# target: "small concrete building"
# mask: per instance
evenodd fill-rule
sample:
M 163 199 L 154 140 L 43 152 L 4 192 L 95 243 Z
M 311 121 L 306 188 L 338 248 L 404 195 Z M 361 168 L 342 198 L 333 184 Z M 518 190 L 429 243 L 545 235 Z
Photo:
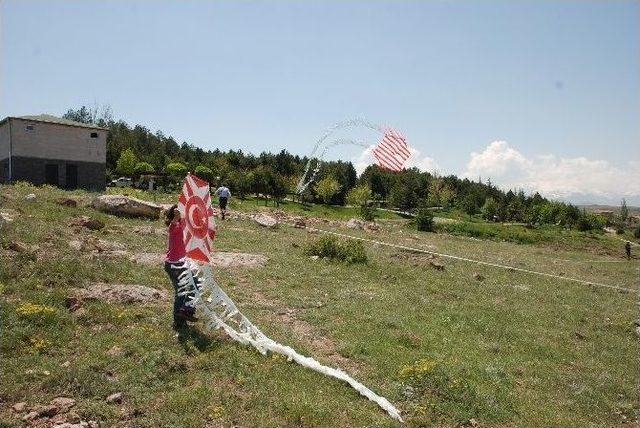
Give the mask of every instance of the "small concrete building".
M 48 184 L 67 189 L 83 188 L 89 190 L 104 190 L 106 186 L 106 143 L 108 129 L 47 115 L 8 117 L 0 121 L 0 183 L 19 181 L 27 181 L 37 185 Z

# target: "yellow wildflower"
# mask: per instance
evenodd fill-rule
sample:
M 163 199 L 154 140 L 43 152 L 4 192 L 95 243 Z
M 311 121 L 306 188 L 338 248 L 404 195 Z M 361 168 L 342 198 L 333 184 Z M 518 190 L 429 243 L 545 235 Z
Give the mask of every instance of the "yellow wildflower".
M 210 406 L 210 411 L 209 415 L 211 419 L 218 419 L 222 417 L 224 415 L 225 409 L 223 406 L 220 405 Z
M 432 372 L 438 364 L 435 360 L 427 359 L 422 360 L 418 361 L 412 365 L 403 367 L 400 371 L 400 377 L 405 378 L 422 378 Z
M 16 312 L 22 315 L 30 315 L 42 313 L 55 313 L 55 308 L 49 306 L 29 303 L 25 303 L 20 305 L 16 308 Z

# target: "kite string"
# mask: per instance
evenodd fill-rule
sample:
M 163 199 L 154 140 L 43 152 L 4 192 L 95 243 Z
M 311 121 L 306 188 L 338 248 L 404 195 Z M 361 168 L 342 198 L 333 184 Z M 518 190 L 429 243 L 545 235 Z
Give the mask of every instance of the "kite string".
M 558 275 L 505 265 L 478 260 L 442 253 L 396 244 L 389 243 L 382 241 L 359 237 L 341 233 L 310 227 L 310 226 L 305 227 L 309 230 L 325 233 L 350 239 L 357 240 L 400 249 L 434 255 L 445 258 L 468 262 L 515 271 L 571 281 L 587 285 L 612 289 L 624 292 L 635 292 L 636 290 L 628 288 L 606 284 L 568 277 Z M 287 223 L 290 226 L 295 227 L 295 225 Z

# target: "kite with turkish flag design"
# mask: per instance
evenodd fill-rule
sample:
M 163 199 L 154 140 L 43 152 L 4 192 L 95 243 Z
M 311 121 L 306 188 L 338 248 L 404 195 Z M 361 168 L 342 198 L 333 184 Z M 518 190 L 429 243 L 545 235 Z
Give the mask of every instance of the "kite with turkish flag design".
M 216 227 L 213 209 L 211 205 L 209 185 L 207 181 L 201 179 L 190 173 L 185 178 L 182 190 L 178 200 L 178 209 L 183 219 L 185 219 L 184 236 L 184 241 L 187 257 L 193 260 L 205 263 L 209 263 L 213 240 L 216 232 Z

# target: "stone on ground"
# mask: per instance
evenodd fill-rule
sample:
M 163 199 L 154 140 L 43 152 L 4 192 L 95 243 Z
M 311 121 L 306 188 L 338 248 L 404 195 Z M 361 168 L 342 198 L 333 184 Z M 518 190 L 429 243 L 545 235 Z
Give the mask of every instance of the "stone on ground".
M 0 210 L 0 226 L 4 223 L 10 223 L 14 221 L 18 214 L 17 211 L 10 209 L 2 209 L 4 210 Z
M 7 248 L 13 251 L 20 253 L 31 253 L 34 249 L 32 248 L 28 245 L 22 242 L 18 241 L 12 241 L 8 244 Z
M 364 227 L 365 230 L 370 231 L 379 231 L 380 229 L 380 228 L 378 224 L 374 222 L 369 222 L 371 223 L 367 223 Z
M 83 227 L 87 228 L 91 230 L 98 230 L 103 229 L 105 225 L 102 221 L 95 219 L 90 218 L 92 217 L 86 216 L 79 216 L 81 217 L 72 218 L 69 223 L 69 226 L 74 226 Z
M 166 291 L 140 285 L 132 284 L 117 284 L 95 283 L 84 289 L 76 289 L 75 294 L 85 299 L 89 299 L 101 300 L 113 303 L 134 304 L 151 304 L 164 302 L 168 300 L 168 295 Z
M 110 395 L 106 398 L 106 401 L 109 403 L 121 403 L 123 400 L 123 396 L 122 392 L 118 392 Z
M 92 256 L 100 255 L 117 257 L 130 255 L 125 249 L 123 245 L 115 242 L 106 241 L 93 236 L 81 236 L 77 239 L 73 239 L 68 242 L 69 246 L 74 249 Z
M 40 405 L 35 407 L 26 415 L 22 419 L 27 422 L 30 422 L 40 418 L 56 416 L 55 415 L 59 412 L 59 408 L 54 405 Z
M 445 266 L 441 263 L 435 260 L 431 260 L 430 263 L 431 266 L 437 270 L 442 271 L 446 270 L 445 269 Z
M 260 225 L 264 227 L 270 228 L 274 228 L 278 226 L 278 221 L 273 217 L 263 213 L 259 214 L 257 214 L 254 218 L 255 221 Z
M 58 407 L 59 411 L 62 412 L 68 412 L 72 407 L 76 405 L 76 400 L 66 397 L 58 397 L 53 399 L 50 403 L 52 405 Z
M 97 210 L 119 216 L 130 217 L 142 217 L 152 219 L 158 219 L 163 209 L 161 205 L 146 201 L 121 195 L 101 195 L 93 201 L 92 206 Z
M 26 406 L 26 402 L 20 402 L 18 403 L 17 403 L 12 406 L 12 410 L 17 413 L 23 412 L 25 410 Z
M 364 222 L 355 218 L 351 218 L 346 224 L 346 227 L 352 229 L 363 229 L 364 227 Z

